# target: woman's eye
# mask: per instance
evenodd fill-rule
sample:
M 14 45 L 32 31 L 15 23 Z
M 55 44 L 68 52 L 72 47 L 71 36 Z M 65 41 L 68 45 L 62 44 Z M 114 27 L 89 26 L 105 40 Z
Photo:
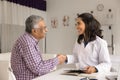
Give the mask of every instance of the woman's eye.
M 80 24 L 80 22 L 78 22 L 74 25 L 77 26 L 81 25 Z
M 77 22 L 78 25 L 80 25 L 80 22 Z

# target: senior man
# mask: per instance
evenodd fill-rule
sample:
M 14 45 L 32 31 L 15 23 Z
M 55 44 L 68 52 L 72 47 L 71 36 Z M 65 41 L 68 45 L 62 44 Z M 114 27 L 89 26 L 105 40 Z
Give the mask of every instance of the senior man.
M 48 60 L 44 60 L 42 59 L 41 50 L 40 52 L 38 44 L 39 40 L 40 40 L 45 37 L 46 32 L 48 31 L 47 29 L 43 18 L 39 16 L 35 15 L 32 15 L 27 18 L 25 23 L 26 27 L 25 32 L 22 36 L 19 37 L 15 43 L 15 45 L 13 47 L 11 57 L 11 66 L 13 70 L 13 72 L 16 78 L 16 80 L 31 80 L 36 77 L 39 76 L 43 75 L 50 72 L 53 68 L 59 64 L 61 64 L 65 62 L 66 57 L 63 55 L 59 55 L 54 58 Z

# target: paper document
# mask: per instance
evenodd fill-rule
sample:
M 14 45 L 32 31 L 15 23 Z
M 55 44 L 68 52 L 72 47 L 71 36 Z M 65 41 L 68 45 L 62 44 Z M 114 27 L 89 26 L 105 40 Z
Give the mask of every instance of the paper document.
M 96 73 L 88 74 L 84 73 L 84 70 L 63 70 L 65 71 L 61 74 L 64 75 L 70 75 L 74 76 L 87 77 L 90 79 L 97 79 L 103 77 L 105 78 L 105 75 L 101 73 Z
M 64 70 L 64 73 L 61 74 L 66 75 L 70 75 L 77 76 L 82 73 L 84 73 L 84 71 L 82 70 Z

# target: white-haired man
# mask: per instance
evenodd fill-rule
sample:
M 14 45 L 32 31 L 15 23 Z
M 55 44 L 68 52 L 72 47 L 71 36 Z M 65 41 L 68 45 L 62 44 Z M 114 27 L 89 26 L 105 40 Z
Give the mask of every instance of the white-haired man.
M 17 80 L 31 80 L 36 77 L 39 76 L 43 75 L 50 72 L 53 68 L 59 64 L 61 64 L 65 62 L 65 58 L 67 58 L 63 55 L 56 56 L 55 58 L 47 60 L 43 60 L 41 54 L 40 50 L 39 49 L 38 43 L 40 39 L 44 38 L 47 31 L 48 31 L 44 22 L 43 18 L 39 16 L 33 15 L 32 15 L 27 18 L 25 23 L 26 27 L 25 32 L 23 35 L 18 38 L 14 46 L 13 47 L 11 57 L 11 66 L 13 70 L 13 74 L 14 73 Z

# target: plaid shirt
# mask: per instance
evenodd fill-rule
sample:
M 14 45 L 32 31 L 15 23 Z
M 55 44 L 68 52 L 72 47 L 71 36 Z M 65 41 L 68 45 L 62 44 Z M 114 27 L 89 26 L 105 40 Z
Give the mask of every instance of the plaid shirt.
M 43 75 L 50 72 L 50 70 L 52 70 L 58 63 L 58 59 L 57 57 L 55 58 L 43 61 L 40 50 L 39 49 L 38 45 L 38 41 L 31 35 L 27 33 L 23 34 L 20 38 L 19 37 L 15 44 L 12 50 L 11 59 L 11 66 L 13 70 L 13 74 L 14 73 L 17 80 L 31 80 L 36 77 L 39 76 Z

